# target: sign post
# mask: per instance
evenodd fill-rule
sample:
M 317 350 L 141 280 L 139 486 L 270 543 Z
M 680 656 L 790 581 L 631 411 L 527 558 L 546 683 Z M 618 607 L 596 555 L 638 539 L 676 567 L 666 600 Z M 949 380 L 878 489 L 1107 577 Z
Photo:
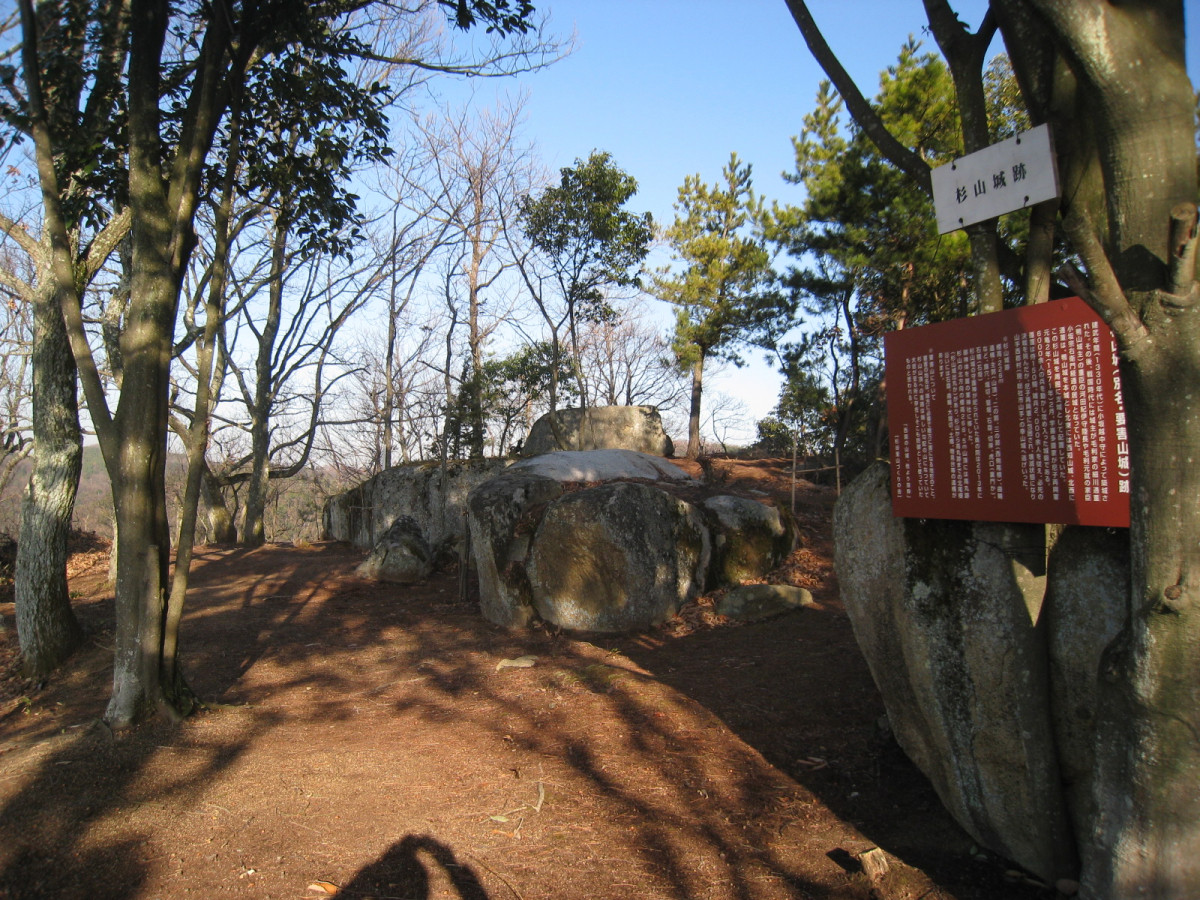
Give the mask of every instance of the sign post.
M 1056 197 L 1059 193 L 1057 171 L 1049 127 L 1044 124 L 932 170 L 932 182 L 939 233 L 945 233 Z
M 1106 324 L 1081 299 L 1072 298 L 886 334 L 885 350 L 894 515 L 909 517 L 1076 524 L 1127 527 L 1129 523 L 1129 444 L 1115 342 Z

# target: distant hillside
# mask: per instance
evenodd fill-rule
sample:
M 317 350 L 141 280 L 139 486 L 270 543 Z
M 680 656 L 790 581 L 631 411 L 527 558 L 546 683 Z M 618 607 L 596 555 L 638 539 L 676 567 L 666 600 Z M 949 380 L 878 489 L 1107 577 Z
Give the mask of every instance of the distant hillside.
M 108 479 L 99 447 L 95 445 L 85 446 L 80 485 L 73 521 L 76 528 L 97 533 L 111 539 L 112 532 L 112 505 Z M 6 492 L 0 495 L 0 534 L 6 534 L 16 537 L 19 530 L 21 497 L 29 477 L 32 465 L 31 461 L 25 460 L 19 467 Z
M 351 486 L 341 484 L 334 472 L 310 469 L 291 479 L 273 483 L 265 522 L 268 541 L 315 541 L 321 537 L 321 513 L 326 496 Z M 112 500 L 107 474 L 98 445 L 85 446 L 80 485 L 73 520 L 75 529 L 91 532 L 110 540 L 112 536 Z M 19 531 L 21 496 L 29 476 L 31 462 L 25 461 L 0 499 L 0 536 L 17 537 Z M 185 461 L 183 454 L 170 454 L 168 458 L 167 478 L 168 512 L 174 533 L 176 511 L 181 500 Z M 202 532 L 197 539 L 204 541 Z

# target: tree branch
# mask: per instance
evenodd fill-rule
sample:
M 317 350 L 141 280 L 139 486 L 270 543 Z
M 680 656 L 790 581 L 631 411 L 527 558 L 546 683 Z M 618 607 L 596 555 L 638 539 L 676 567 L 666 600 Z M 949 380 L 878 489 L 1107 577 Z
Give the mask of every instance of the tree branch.
M 39 250 L 39 243 L 29 233 L 24 224 L 14 220 L 0 211 L 0 230 L 13 239 L 31 258 L 35 258 Z
M 899 142 L 889 131 L 829 47 L 811 15 L 804 0 L 785 0 L 790 12 L 811 52 L 828 76 L 845 102 L 847 110 L 884 156 L 893 164 L 910 176 L 927 195 L 932 196 L 931 167 L 916 153 Z
M 6 267 L 0 267 L 0 285 L 10 290 L 21 299 L 24 303 L 32 303 L 35 298 L 34 290 L 28 283 L 16 277 Z
M 43 228 L 47 231 L 50 256 L 46 274 L 59 282 L 58 298 L 62 308 L 68 336 L 97 436 L 106 449 L 112 449 L 116 437 L 104 390 L 87 338 L 83 321 L 80 294 L 75 282 L 69 238 L 62 211 L 60 188 L 54 164 L 55 149 L 48 123 L 48 113 L 42 86 L 38 22 L 32 0 L 20 0 L 22 24 L 22 61 L 28 96 L 29 110 L 44 217 Z
M 119 213 L 111 218 L 100 232 L 94 236 L 83 252 L 82 281 L 81 287 L 86 287 L 105 264 L 107 260 L 120 242 L 129 232 L 132 220 L 130 209 L 126 207 Z
M 1090 287 L 1076 268 L 1070 262 L 1061 267 L 1057 274 L 1083 299 L 1096 311 L 1112 330 L 1122 354 L 1130 360 L 1142 354 L 1151 338 L 1145 326 L 1129 302 L 1110 264 L 1103 247 L 1086 215 L 1076 210 L 1071 211 L 1063 220 L 1064 229 L 1088 269 L 1091 283 Z
M 1181 203 L 1173 209 L 1171 215 L 1169 271 L 1168 291 L 1173 295 L 1181 297 L 1191 295 L 1196 285 L 1196 257 L 1200 234 L 1197 229 L 1198 208 L 1195 203 Z

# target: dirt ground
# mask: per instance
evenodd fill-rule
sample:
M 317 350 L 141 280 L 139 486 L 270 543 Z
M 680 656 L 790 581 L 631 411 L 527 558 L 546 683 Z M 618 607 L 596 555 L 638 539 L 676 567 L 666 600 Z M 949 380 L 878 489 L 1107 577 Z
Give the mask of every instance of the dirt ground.
M 474 602 L 460 600 L 457 572 L 444 572 L 417 588 L 374 584 L 353 576 L 363 553 L 343 544 L 203 549 L 198 556 L 183 634 L 183 662 L 190 683 L 210 708 L 176 725 L 160 720 L 114 736 L 100 721 L 111 685 L 112 604 L 103 550 L 79 554 L 73 563 L 77 610 L 89 633 L 88 645 L 45 685 L 24 682 L 16 671 L 11 593 L 0 606 L 6 626 L 0 693 L 0 898 L 350 898 L 499 900 L 645 898 L 912 900 L 1019 900 L 1055 896 L 977 847 L 945 814 L 931 788 L 888 736 L 881 703 L 838 601 L 830 559 L 831 490 L 802 483 L 796 498 L 802 545 L 776 577 L 812 589 L 817 605 L 755 625 L 731 625 L 702 602 L 659 630 L 626 638 L 507 633 L 483 621 Z M 786 462 L 719 463 L 715 475 L 731 488 L 770 491 L 790 503 Z M 524 656 L 536 657 L 529 667 L 503 664 Z M 868 874 L 880 858 L 887 872 Z

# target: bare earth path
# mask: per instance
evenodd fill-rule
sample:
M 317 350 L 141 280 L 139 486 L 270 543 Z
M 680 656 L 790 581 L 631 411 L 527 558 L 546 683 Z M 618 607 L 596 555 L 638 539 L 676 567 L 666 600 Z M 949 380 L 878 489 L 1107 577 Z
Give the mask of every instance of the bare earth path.
M 13 672 L 12 604 L 2 603 L 5 674 L 0 687 L 0 898 L 361 898 L 505 900 L 631 898 L 965 900 L 1053 897 L 982 853 L 944 815 L 935 796 L 878 724 L 883 710 L 839 604 L 828 561 L 830 491 L 805 485 L 798 499 L 804 544 L 783 574 L 814 591 L 818 606 L 747 627 L 725 625 L 700 606 L 659 631 L 626 639 L 510 634 L 483 622 L 474 604 L 460 602 L 454 571 L 415 588 L 372 584 L 352 575 L 362 553 L 340 544 L 201 550 L 184 631 L 184 663 L 191 684 L 213 707 L 177 725 L 157 721 L 115 738 L 100 722 L 110 683 L 111 598 L 103 586 L 104 556 L 96 553 L 77 562 L 78 611 L 90 631 L 90 644 L 45 686 L 30 685 Z M 734 486 L 768 488 L 788 502 L 782 464 L 726 465 L 725 476 Z M 889 871 L 875 880 L 861 870 L 856 857 L 874 847 L 883 849 Z M 537 657 L 531 667 L 499 665 L 526 655 Z

